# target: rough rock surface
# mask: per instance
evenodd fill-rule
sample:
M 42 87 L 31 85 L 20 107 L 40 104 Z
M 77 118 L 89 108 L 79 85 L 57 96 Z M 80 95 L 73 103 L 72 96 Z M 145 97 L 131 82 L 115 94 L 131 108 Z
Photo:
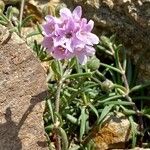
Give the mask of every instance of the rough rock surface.
M 92 132 L 92 139 L 95 144 L 96 150 L 101 150 L 112 149 L 116 148 L 115 149 L 119 148 L 120 149 L 126 148 L 125 145 L 125 144 L 131 137 L 130 131 L 131 131 L 130 127 L 130 123 L 128 119 L 121 113 L 117 113 L 116 115 L 111 115 L 106 118 L 101 128 L 99 129 L 95 128 Z
M 21 39 L 17 35 L 13 34 L 10 40 L 6 43 L 0 44 L 0 150 L 43 150 L 47 149 L 46 146 L 46 139 L 44 135 L 43 117 L 44 106 L 44 102 L 43 100 L 46 95 L 46 85 L 45 78 L 46 75 L 38 60 L 34 56 L 31 51 Z M 8 35 L 7 31 L 0 26 L 0 34 L 4 33 L 5 36 L 0 35 L 0 42 L 4 41 Z
M 62 0 L 62 2 L 66 3 L 68 7 L 73 9 L 76 5 L 81 5 L 83 9 L 83 15 L 91 19 L 91 18 L 95 21 L 95 25 L 98 31 L 97 33 L 104 34 L 109 36 L 115 33 L 120 41 L 120 42 L 124 44 L 128 51 L 134 59 L 135 63 L 142 54 L 143 56 L 143 60 L 140 64 L 141 71 L 140 77 L 144 78 L 145 79 L 150 79 L 150 60 L 149 58 L 150 54 L 150 50 L 147 49 L 150 48 L 150 0 L 71 0 Z

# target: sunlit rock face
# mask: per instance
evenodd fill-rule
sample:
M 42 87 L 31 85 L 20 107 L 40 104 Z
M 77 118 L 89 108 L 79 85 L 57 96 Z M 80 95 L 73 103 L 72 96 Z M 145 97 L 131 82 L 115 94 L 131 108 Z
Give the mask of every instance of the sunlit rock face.
M 44 108 L 44 99 L 46 96 L 46 84 L 45 80 L 46 76 L 45 72 L 41 66 L 39 62 L 30 49 L 26 46 L 25 42 L 20 39 L 16 34 L 13 34 L 11 38 L 6 41 L 8 35 L 8 31 L 2 27 L 0 27 L 0 34 L 1 32 L 0 39 L 1 39 L 0 43 L 0 150 L 32 150 L 30 149 L 39 150 L 43 150 L 47 149 L 46 144 L 46 139 L 44 135 L 43 114 Z

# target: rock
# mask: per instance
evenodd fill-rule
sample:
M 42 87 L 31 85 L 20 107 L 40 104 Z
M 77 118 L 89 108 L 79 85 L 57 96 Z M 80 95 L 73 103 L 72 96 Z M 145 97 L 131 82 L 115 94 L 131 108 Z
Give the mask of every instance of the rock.
M 14 32 L 11 38 L 3 44 L 0 44 L 0 150 L 47 150 L 46 139 L 44 133 L 43 117 L 44 105 L 44 99 L 46 95 L 46 76 L 45 72 L 41 66 L 39 62 L 28 47 L 26 46 L 25 42 L 20 39 Z M 6 37 L 7 35 L 6 29 L 0 26 L 0 33 L 4 33 Z M 0 34 L 0 39 L 2 39 L 1 36 Z
M 90 136 L 92 137 L 92 141 L 94 142 L 95 148 L 97 150 L 115 149 L 119 148 L 119 149 L 123 148 L 121 149 L 125 148 L 125 143 L 131 138 L 131 134 L 130 123 L 128 119 L 121 113 L 116 113 L 118 114 L 111 115 L 107 117 L 106 118 L 100 129 L 99 128 L 95 128 L 92 132 Z
M 81 5 L 83 9 L 83 16 L 85 16 L 89 19 L 93 19 L 95 22 L 95 28 L 96 34 L 103 35 L 107 35 L 109 36 L 115 33 L 120 42 L 124 44 L 128 52 L 132 57 L 133 58 L 135 63 L 137 63 L 137 60 L 143 55 L 143 60 L 140 64 L 139 68 L 142 70 L 138 71 L 143 74 L 138 77 L 143 79 L 148 80 L 150 79 L 150 68 L 149 70 L 150 63 L 150 59 L 147 59 L 148 55 L 150 55 L 150 51 L 148 50 L 150 46 L 150 1 L 148 0 L 71 0 L 73 1 L 67 0 L 62 0 L 62 2 L 66 3 L 68 7 L 69 8 L 73 9 L 76 5 Z

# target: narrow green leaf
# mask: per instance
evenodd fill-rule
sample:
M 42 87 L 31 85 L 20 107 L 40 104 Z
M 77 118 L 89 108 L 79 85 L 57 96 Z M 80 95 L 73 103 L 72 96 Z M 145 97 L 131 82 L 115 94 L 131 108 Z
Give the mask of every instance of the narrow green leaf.
M 121 85 L 117 84 L 112 85 L 115 87 L 113 88 L 118 88 L 121 89 L 125 94 L 127 92 L 126 88 Z
M 144 116 L 148 118 L 149 120 L 150 118 L 150 114 L 144 114 Z
M 79 90 L 72 87 L 66 87 L 69 91 L 73 92 L 77 92 Z
M 104 105 L 110 105 L 108 104 L 119 105 L 126 105 L 129 106 L 127 105 L 131 106 L 135 104 L 132 102 L 128 102 L 119 100 L 117 101 L 112 101 L 104 103 Z
M 1 13 L 0 20 L 7 21 L 5 22 L 9 23 L 9 21 L 7 17 L 3 14 L 2 15 Z
M 133 149 L 136 145 L 137 135 L 137 126 L 136 126 L 132 116 L 130 116 L 129 119 L 131 125 L 132 139 L 132 147 Z
M 128 59 L 127 66 L 127 71 L 126 69 L 127 74 L 127 78 L 129 86 L 131 83 L 133 74 L 132 70 L 132 66 L 131 61 L 132 60 Z
M 27 38 L 31 38 L 29 37 L 35 36 L 40 34 L 39 31 L 35 31 L 30 33 L 25 37 Z
M 107 71 L 109 72 L 113 80 L 112 79 L 113 83 L 117 83 L 117 79 L 115 74 L 116 73 L 111 70 Z
M 50 98 L 49 100 L 48 98 L 47 103 L 49 110 L 53 123 L 54 123 L 54 114 L 53 110 L 55 109 L 52 108 L 52 104 Z
M 122 74 L 122 72 L 118 69 L 112 66 L 102 63 L 100 63 L 100 66 L 103 66 L 117 72 L 118 73 Z
M 97 44 L 97 48 L 101 51 L 106 53 L 107 54 L 112 56 L 113 55 L 112 52 L 111 52 L 103 47 L 104 46 L 98 45 Z
M 0 21 L 4 21 L 4 22 L 8 23 L 7 19 L 4 17 L 3 16 L 5 15 L 1 14 L 0 15 Z
M 116 38 L 116 34 L 114 34 L 110 37 L 110 41 L 113 43 L 115 43 Z
M 85 132 L 86 120 L 86 116 L 85 107 L 83 107 L 81 111 L 81 115 L 80 118 L 81 116 L 80 121 L 80 137 L 79 138 L 81 142 L 82 140 L 82 138 Z
M 71 68 L 75 65 L 76 61 L 75 57 L 73 57 L 69 62 L 69 66 L 68 64 L 69 68 Z
M 113 96 L 109 96 L 107 99 L 107 97 L 103 99 L 99 99 L 101 100 L 97 103 L 101 103 L 99 104 L 103 103 L 113 100 L 115 100 L 116 98 L 116 100 L 123 97 L 122 95 L 115 95 Z
M 69 114 L 67 114 L 66 117 L 70 122 L 74 124 L 78 124 L 78 122 L 77 118 L 76 118 L 73 116 Z
M 9 29 L 10 34 L 11 33 L 16 32 L 17 34 L 17 28 L 15 27 L 13 27 Z
M 20 34 L 21 36 L 21 30 L 22 28 L 20 22 L 18 22 L 17 27 L 19 36 Z
M 95 72 L 96 76 L 97 76 L 102 80 L 106 80 L 106 78 L 102 73 L 97 70 Z
M 90 103 L 88 105 L 95 114 L 97 117 L 98 119 L 99 117 L 99 115 L 96 108 Z
M 95 144 L 93 140 L 89 140 L 91 141 L 87 144 L 87 150 L 95 150 L 96 148 L 95 149 Z
M 89 117 L 89 113 L 87 108 L 86 117 L 85 130 L 85 134 L 88 134 L 90 129 L 90 128 L 89 121 L 90 123 Z
M 150 100 L 150 96 L 140 96 L 136 97 L 132 97 L 133 100 L 143 100 L 141 101 L 146 100 Z
M 21 27 L 25 27 L 27 23 L 30 23 L 28 22 L 36 16 L 34 15 L 30 15 L 28 16 L 24 19 L 22 20 Z
M 126 71 L 127 61 L 126 55 L 126 51 L 124 47 L 122 48 L 123 54 L 123 70 Z
M 130 93 L 137 91 L 146 87 L 150 86 L 150 82 L 148 80 L 148 82 L 144 84 L 138 85 L 134 87 L 130 90 Z
M 54 125 L 49 125 L 45 127 L 46 132 L 50 132 L 54 129 Z
M 67 135 L 64 129 L 60 127 L 59 126 L 57 130 L 58 130 L 59 137 L 60 135 L 62 142 L 62 150 L 68 150 L 68 146 L 69 144 L 68 140 Z
M 115 56 L 114 54 L 115 62 L 118 69 L 119 67 L 119 62 L 120 64 L 119 57 L 119 52 L 120 48 L 118 47 L 114 49 L 115 51 Z
M 112 103 L 111 105 L 105 106 L 104 109 L 103 109 L 101 114 L 98 120 L 98 124 L 100 124 L 102 121 L 107 115 L 113 107 L 114 105 Z
M 123 109 L 123 113 L 126 115 L 133 115 L 137 113 L 133 110 L 129 109 L 128 109 L 121 105 L 120 107 Z
M 62 66 L 60 62 L 61 61 L 53 60 L 51 64 L 51 67 L 53 71 L 58 77 L 59 79 L 61 77 L 63 73 L 62 70 Z
M 91 72 L 89 73 L 80 73 L 69 75 L 64 78 L 68 79 L 73 78 L 86 77 L 91 77 L 92 73 Z
M 8 23 L 6 21 L 0 20 L 0 24 L 6 26 Z
M 42 28 L 38 22 L 37 25 L 37 29 L 41 35 L 43 35 L 42 30 Z

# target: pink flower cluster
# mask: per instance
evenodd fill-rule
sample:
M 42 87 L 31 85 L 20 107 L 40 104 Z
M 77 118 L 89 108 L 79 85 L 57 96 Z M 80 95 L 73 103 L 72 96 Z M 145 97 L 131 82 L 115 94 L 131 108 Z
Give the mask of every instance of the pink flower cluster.
M 67 8 L 62 8 L 60 11 L 60 18 L 58 18 L 51 16 L 45 16 L 46 22 L 43 26 L 44 32 L 43 30 L 44 38 L 44 39 L 42 43 L 44 47 L 46 47 L 55 59 L 61 60 L 64 59 L 69 59 L 75 57 L 77 57 L 81 65 L 86 63 L 89 56 L 93 56 L 95 54 L 95 50 L 93 47 L 94 44 L 98 44 L 99 40 L 99 39 L 95 34 L 91 33 L 92 28 L 93 30 L 94 22 L 91 20 L 88 22 L 86 18 L 81 18 L 82 12 L 81 6 L 77 6 L 72 12 Z

